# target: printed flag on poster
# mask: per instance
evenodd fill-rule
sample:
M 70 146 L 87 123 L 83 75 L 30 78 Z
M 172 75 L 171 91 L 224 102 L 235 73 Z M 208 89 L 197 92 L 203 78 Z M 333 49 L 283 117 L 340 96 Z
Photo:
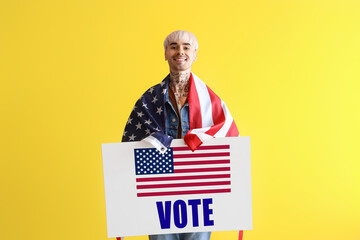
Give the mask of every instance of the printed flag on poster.
M 163 154 L 159 153 L 155 148 L 138 148 L 134 149 L 134 156 L 136 180 L 137 197 L 173 196 L 178 195 L 205 194 L 226 193 L 231 192 L 230 165 L 230 145 L 215 145 L 211 146 L 200 146 L 197 151 L 193 152 L 187 147 L 176 147 L 170 148 Z
M 106 208 L 108 238 L 156 234 L 191 232 L 247 230 L 252 230 L 251 178 L 250 157 L 250 137 L 229 137 L 227 138 L 213 138 L 193 152 L 185 145 L 183 139 L 175 139 L 165 153 L 161 153 L 148 142 L 135 142 L 102 144 Z

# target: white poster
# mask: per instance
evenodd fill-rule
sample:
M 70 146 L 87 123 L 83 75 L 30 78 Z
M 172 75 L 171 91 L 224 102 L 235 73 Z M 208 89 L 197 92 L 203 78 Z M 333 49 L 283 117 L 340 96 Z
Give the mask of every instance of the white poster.
M 250 157 L 250 137 L 230 137 L 228 138 L 215 138 L 208 141 L 193 152 L 187 147 L 182 139 L 173 140 L 171 147 L 163 155 L 146 142 L 112 143 L 102 144 L 103 167 L 104 173 L 106 209 L 108 237 L 131 236 L 172 233 L 213 231 L 252 230 L 251 170 Z

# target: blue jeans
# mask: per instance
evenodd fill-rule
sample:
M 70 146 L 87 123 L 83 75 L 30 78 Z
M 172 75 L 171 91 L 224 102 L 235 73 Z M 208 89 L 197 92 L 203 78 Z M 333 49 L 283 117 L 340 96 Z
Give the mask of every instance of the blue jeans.
M 197 232 L 195 233 L 188 233 L 170 234 L 153 235 L 149 235 L 149 240 L 209 240 L 210 238 L 211 232 Z

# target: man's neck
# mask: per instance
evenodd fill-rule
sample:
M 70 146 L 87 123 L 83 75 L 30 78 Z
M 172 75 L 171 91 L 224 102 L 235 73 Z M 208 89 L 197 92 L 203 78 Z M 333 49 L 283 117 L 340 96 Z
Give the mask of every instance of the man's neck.
M 170 71 L 170 81 L 169 86 L 171 94 L 173 93 L 176 101 L 176 103 L 179 113 L 184 105 L 186 103 L 189 91 L 190 86 L 190 82 L 189 81 L 191 72 L 190 71 L 184 72 L 178 72 Z
M 176 97 L 186 97 L 187 99 L 189 88 L 190 71 L 188 72 L 176 72 L 170 71 L 170 86 L 173 91 L 173 92 Z

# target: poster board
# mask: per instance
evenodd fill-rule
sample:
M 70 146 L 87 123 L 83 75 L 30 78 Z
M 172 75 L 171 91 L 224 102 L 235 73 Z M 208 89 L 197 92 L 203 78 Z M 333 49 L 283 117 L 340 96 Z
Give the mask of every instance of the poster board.
M 129 236 L 156 234 L 191 232 L 243 230 L 252 230 L 251 170 L 250 161 L 250 137 L 229 137 L 227 138 L 215 138 L 206 142 L 197 150 L 193 152 L 187 147 L 182 139 L 173 140 L 171 147 L 163 155 L 146 142 L 108 143 L 102 145 L 102 150 L 105 190 L 106 210 L 108 237 Z

